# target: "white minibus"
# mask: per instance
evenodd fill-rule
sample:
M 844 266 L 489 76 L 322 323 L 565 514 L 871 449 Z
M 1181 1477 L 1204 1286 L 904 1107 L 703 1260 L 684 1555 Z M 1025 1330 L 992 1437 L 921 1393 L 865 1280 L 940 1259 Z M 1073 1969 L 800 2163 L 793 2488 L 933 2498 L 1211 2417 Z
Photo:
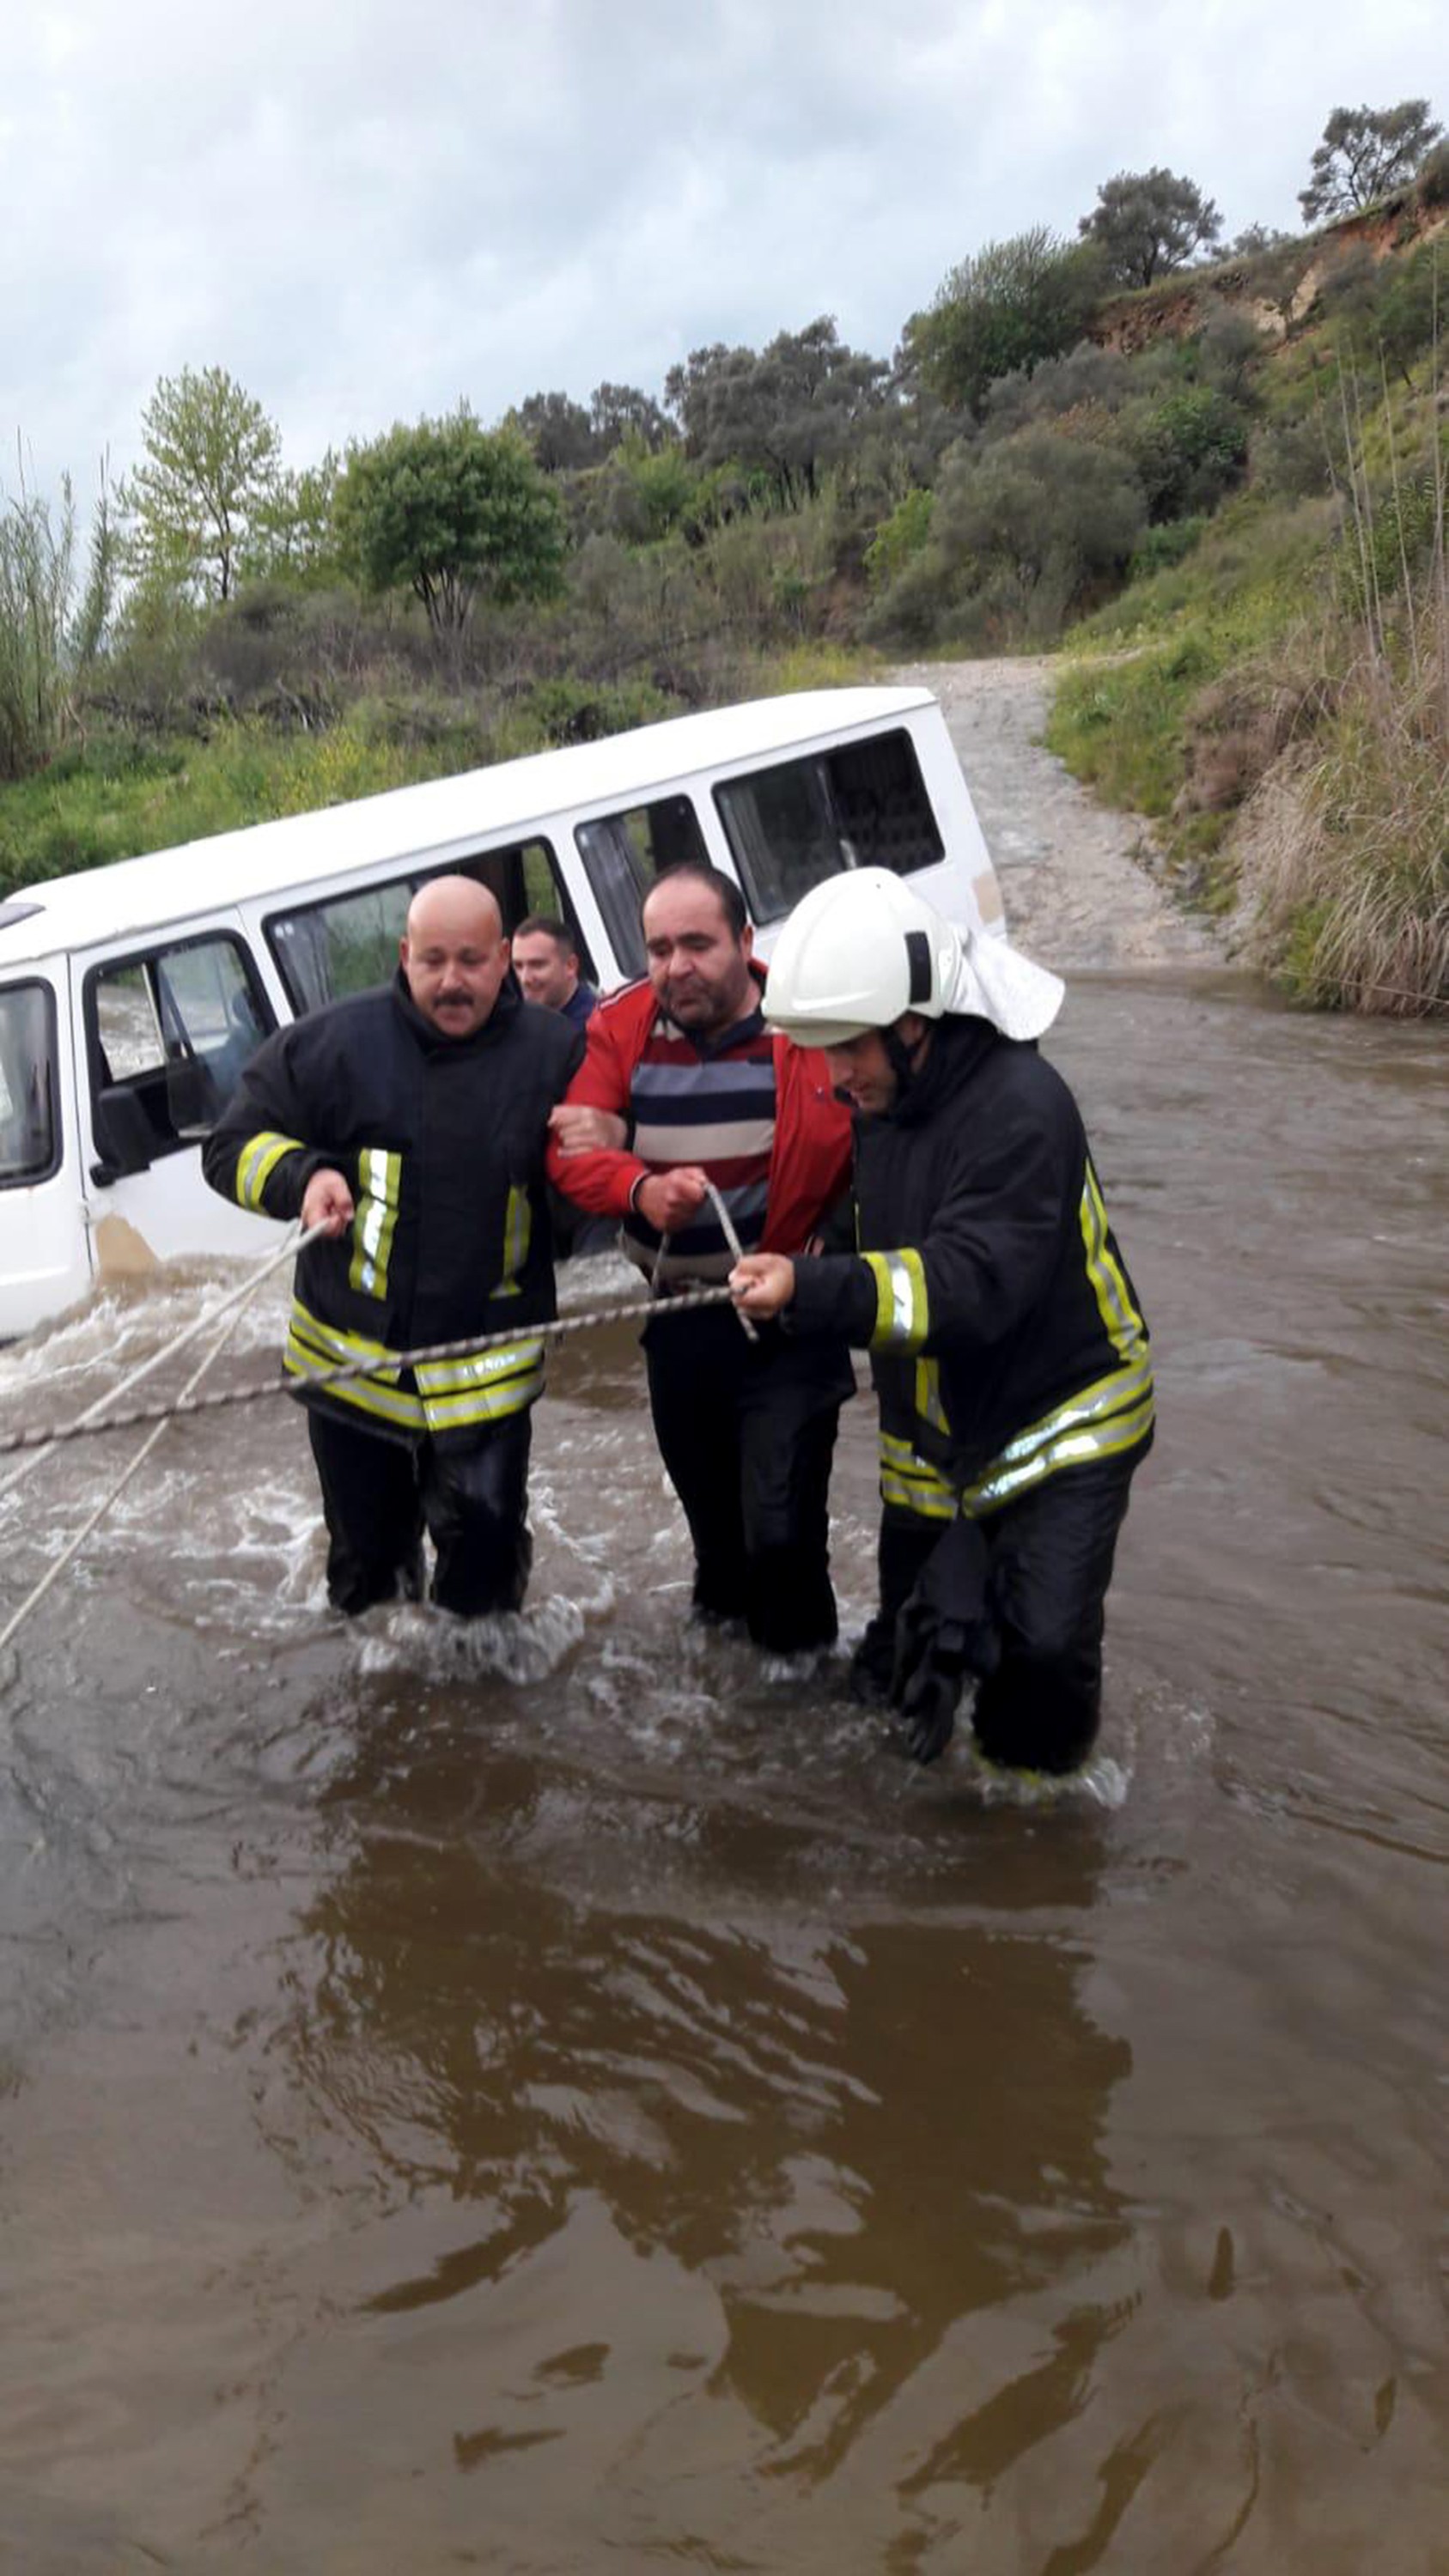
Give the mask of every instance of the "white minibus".
M 701 855 L 740 883 L 766 959 L 772 932 L 802 894 L 831 871 L 869 863 L 907 874 L 944 913 L 969 927 L 1004 930 L 997 880 L 938 705 L 924 689 L 864 687 L 790 695 L 681 718 L 44 882 L 0 901 L 0 1340 L 26 1333 L 108 1279 L 178 1256 L 259 1253 L 270 1221 L 229 1206 L 203 1184 L 199 1147 L 254 1047 L 279 1024 L 391 974 L 411 892 L 430 875 L 457 870 L 489 884 L 510 928 L 529 911 L 564 917 L 576 934 L 587 978 L 606 989 L 643 972 L 639 901 L 659 870 Z

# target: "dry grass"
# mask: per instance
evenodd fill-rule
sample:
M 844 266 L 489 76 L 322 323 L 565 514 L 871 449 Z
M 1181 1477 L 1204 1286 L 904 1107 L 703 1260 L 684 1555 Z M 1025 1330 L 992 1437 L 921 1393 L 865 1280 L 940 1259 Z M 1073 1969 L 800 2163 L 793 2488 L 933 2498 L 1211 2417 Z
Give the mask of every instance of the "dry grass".
M 1338 664 L 1310 750 L 1297 767 L 1289 810 L 1297 824 L 1274 834 L 1261 871 L 1257 946 L 1298 999 L 1375 1013 L 1420 1017 L 1449 1008 L 1449 577 L 1446 573 L 1443 370 L 1436 362 L 1426 402 L 1430 467 L 1427 560 L 1411 558 L 1405 532 L 1411 521 L 1396 461 L 1397 441 L 1389 419 L 1389 477 L 1376 494 L 1364 469 L 1360 390 L 1350 376 L 1344 390 L 1345 424 L 1355 432 L 1345 493 L 1353 611 L 1324 633 L 1317 656 L 1321 669 Z
M 1422 1016 L 1449 1008 L 1449 752 L 1442 623 L 1436 656 L 1402 677 L 1367 657 L 1348 673 L 1335 715 L 1295 777 L 1293 797 L 1278 810 L 1288 820 L 1262 852 L 1257 946 L 1296 997 L 1310 1003 L 1402 1016 Z

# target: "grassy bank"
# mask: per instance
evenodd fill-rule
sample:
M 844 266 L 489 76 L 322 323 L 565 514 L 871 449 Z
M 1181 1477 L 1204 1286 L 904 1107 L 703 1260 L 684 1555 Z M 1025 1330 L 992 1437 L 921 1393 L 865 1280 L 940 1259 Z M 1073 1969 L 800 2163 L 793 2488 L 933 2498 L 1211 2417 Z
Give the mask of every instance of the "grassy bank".
M 1443 537 L 1444 467 L 1422 435 L 1425 404 L 1406 422 L 1391 419 L 1387 402 L 1369 425 L 1373 472 L 1356 457 L 1336 497 L 1284 506 L 1249 493 L 1223 511 L 1185 561 L 1136 584 L 1073 634 L 1047 732 L 1051 747 L 1106 799 L 1152 816 L 1176 891 L 1210 914 L 1234 913 L 1239 947 L 1301 1002 L 1412 1016 L 1449 1008 L 1449 612 Z
M 1296 718 L 1295 692 L 1286 677 L 1306 600 L 1322 577 L 1333 530 L 1329 505 L 1316 500 L 1277 510 L 1248 495 L 1221 512 L 1186 560 L 1144 579 L 1072 632 L 1048 727 L 1048 745 L 1106 801 L 1153 817 L 1178 892 L 1211 912 L 1223 912 L 1237 897 L 1236 865 L 1227 844 L 1234 816 Z

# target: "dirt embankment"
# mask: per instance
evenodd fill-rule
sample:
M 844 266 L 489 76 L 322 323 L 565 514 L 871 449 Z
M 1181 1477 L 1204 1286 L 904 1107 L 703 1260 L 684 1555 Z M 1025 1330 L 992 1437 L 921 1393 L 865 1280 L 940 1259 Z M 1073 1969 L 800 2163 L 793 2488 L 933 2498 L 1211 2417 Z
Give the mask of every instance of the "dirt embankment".
M 1208 927 L 1177 907 L 1150 873 L 1154 852 L 1149 823 L 1097 804 L 1041 741 L 1057 664 L 1048 657 L 907 665 L 895 677 L 930 688 L 940 702 L 1001 882 L 1009 933 L 1016 944 L 1060 971 L 1217 962 L 1223 953 Z

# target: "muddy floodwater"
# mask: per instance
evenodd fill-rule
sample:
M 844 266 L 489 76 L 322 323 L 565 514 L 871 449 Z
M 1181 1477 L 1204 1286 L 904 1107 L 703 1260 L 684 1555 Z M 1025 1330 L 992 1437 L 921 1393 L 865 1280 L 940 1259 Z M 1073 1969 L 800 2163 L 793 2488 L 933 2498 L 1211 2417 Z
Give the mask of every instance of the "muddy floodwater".
M 1208 2570 L 1430 2576 L 1449 2567 L 1449 2331 L 1441 2269 L 1447 2164 L 1443 1035 L 1292 1018 L 1227 974 L 1079 977 L 1048 1049 L 1076 1084 L 1159 1350 L 1162 1430 L 1137 1487 L 1109 1610 L 1107 1718 L 1091 1770 L 1057 1795 L 1007 1791 L 961 1744 L 932 1772 L 912 1770 L 837 1685 L 686 1633 L 687 1549 L 651 1443 L 629 1330 L 567 1345 L 536 1423 L 536 1573 L 525 1617 L 468 1631 L 416 1609 L 331 1620 L 302 1421 L 284 1401 L 175 1430 L 0 1672 L 0 2317 L 0 2564 L 25 2576 L 249 2568 L 264 2576 L 667 2569 L 1005 2576 Z M 74 1411 L 220 1291 L 220 1273 L 113 1300 L 0 1359 L 0 1426 Z M 53 1458 L 4 1506 L 0 1620 L 58 1550 L 124 1443 Z M 862 1395 L 842 1431 L 833 1549 L 850 1627 L 871 1607 L 874 1405 Z M 271 1289 L 226 1370 L 266 1374 L 283 1304 Z

